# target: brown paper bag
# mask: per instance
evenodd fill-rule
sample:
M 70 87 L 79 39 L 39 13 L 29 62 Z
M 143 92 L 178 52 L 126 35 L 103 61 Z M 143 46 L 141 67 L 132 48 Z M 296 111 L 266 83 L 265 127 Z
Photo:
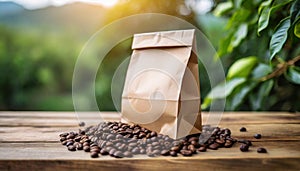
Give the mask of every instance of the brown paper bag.
M 132 47 L 133 51 L 128 68 L 122 96 L 122 104 L 121 109 L 122 117 L 122 121 L 136 123 L 149 129 L 159 133 L 168 135 L 172 138 L 179 138 L 190 134 L 201 133 L 200 90 L 198 72 L 198 61 L 196 55 L 191 51 L 195 44 L 194 35 L 194 30 L 178 30 L 176 31 L 171 31 L 137 34 L 134 35 Z

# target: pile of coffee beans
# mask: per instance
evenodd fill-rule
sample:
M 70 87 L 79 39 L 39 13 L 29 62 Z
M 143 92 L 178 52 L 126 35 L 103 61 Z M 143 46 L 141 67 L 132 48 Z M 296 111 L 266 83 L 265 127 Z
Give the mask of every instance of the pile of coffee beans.
M 66 146 L 69 151 L 82 150 L 86 152 L 90 152 L 91 157 L 95 158 L 99 157 L 99 154 L 104 155 L 109 155 L 116 158 L 129 157 L 140 154 L 145 154 L 150 157 L 161 156 L 170 156 L 175 157 L 179 155 L 186 156 L 191 156 L 199 152 L 204 152 L 208 149 L 215 150 L 219 148 L 230 148 L 237 142 L 242 144 L 240 148 L 243 152 L 248 150 L 248 148 L 253 144 L 248 140 L 238 140 L 232 137 L 230 129 L 226 128 L 224 129 L 217 127 L 203 126 L 202 134 L 194 134 L 176 140 L 171 138 L 167 135 L 163 135 L 140 126 L 136 124 L 130 124 L 119 122 L 103 122 L 95 126 L 88 127 L 84 130 L 79 130 L 79 132 L 71 132 L 59 134 L 61 143 Z M 259 150 L 260 153 L 265 151 L 263 150 Z

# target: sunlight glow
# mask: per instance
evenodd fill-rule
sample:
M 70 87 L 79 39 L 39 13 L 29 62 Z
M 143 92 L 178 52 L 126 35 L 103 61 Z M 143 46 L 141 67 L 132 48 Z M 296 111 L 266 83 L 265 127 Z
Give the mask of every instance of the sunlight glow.
M 11 1 L 21 5 L 25 8 L 28 9 L 35 9 L 44 8 L 48 6 L 60 6 L 76 2 L 89 3 L 87 4 L 99 5 L 103 6 L 107 8 L 112 7 L 118 3 L 118 0 L 0 0 L 0 2 L 9 1 Z

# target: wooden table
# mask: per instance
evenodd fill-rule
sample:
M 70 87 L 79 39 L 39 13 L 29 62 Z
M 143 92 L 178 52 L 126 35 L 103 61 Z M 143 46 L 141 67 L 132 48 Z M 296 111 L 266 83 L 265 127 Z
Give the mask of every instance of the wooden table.
M 77 118 L 74 112 L 0 112 L 0 170 L 96 170 L 181 170 L 249 170 L 253 171 L 264 170 L 300 170 L 300 113 L 282 113 L 270 112 L 254 113 L 248 112 L 224 113 L 219 126 L 231 129 L 233 137 L 240 139 L 246 139 L 253 140 L 254 146 L 250 147 L 250 152 L 241 152 L 237 143 L 231 148 L 222 148 L 216 151 L 210 150 L 204 153 L 200 153 L 191 157 L 158 157 L 152 158 L 140 155 L 133 158 L 126 158 L 118 159 L 107 156 L 101 156 L 95 159 L 90 158 L 89 154 L 82 151 L 70 152 L 65 147 L 60 144 L 58 135 L 62 132 L 69 131 L 77 131 L 79 127 Z M 107 120 L 119 120 L 119 114 L 107 112 L 100 115 Z M 260 154 L 255 151 L 259 147 L 264 147 L 268 150 L 268 154 Z M 85 120 L 95 120 L 94 113 L 87 113 Z M 262 139 L 253 139 L 254 133 L 262 133 Z M 247 128 L 248 132 L 240 132 L 239 129 L 243 126 Z M 205 120 L 209 114 L 203 113 L 203 119 Z

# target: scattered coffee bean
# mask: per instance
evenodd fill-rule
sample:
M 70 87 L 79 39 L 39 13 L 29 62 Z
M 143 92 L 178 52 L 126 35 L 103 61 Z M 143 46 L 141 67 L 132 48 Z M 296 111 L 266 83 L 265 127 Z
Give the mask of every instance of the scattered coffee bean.
M 98 153 L 96 152 L 91 152 L 91 154 L 90 154 L 92 158 L 96 158 L 99 157 Z
M 69 151 L 76 151 L 76 147 L 72 145 L 69 145 L 68 148 Z
M 133 154 L 131 152 L 127 151 L 126 152 L 125 151 L 123 155 L 125 156 L 123 157 L 133 157 Z
M 256 134 L 255 133 L 254 138 L 259 139 L 261 138 L 261 134 Z
M 113 156 L 117 158 L 123 158 L 124 156 L 124 155 L 121 151 L 117 151 L 113 153 Z
M 184 156 L 192 156 L 193 152 L 189 150 L 181 150 L 180 153 Z
M 240 130 L 240 132 L 246 132 L 248 130 L 244 127 L 241 127 Z
M 258 148 L 257 151 L 259 153 L 267 153 L 267 150 L 266 149 L 261 147 L 262 148 Z
M 243 144 L 240 146 L 240 150 L 243 152 L 245 152 L 249 150 L 249 146 L 247 144 Z
M 199 151 L 200 152 L 205 152 L 207 148 L 214 150 L 216 150 L 223 147 L 228 148 L 232 147 L 237 140 L 231 137 L 231 131 L 227 128 L 222 129 L 218 127 L 204 126 L 201 134 L 194 134 L 175 140 L 166 135 L 159 134 L 155 131 L 151 131 L 145 128 L 135 124 L 130 124 L 119 122 L 103 122 L 95 126 L 90 126 L 82 130 L 80 128 L 78 133 L 75 132 L 63 133 L 59 135 L 61 144 L 67 146 L 69 150 L 83 150 L 90 153 L 92 158 L 98 157 L 100 155 L 110 155 L 117 158 L 124 157 L 132 157 L 136 154 L 146 154 L 151 157 L 160 156 L 158 155 L 176 157 L 179 152 L 183 156 L 191 156 Z M 242 143 L 248 147 L 252 145 L 251 141 L 247 140 L 239 140 L 238 142 Z
M 70 141 L 66 142 L 66 145 L 67 147 L 74 144 L 73 141 Z
M 88 146 L 84 146 L 83 149 L 85 152 L 90 152 L 90 147 Z
M 218 149 L 220 145 L 218 143 L 214 143 L 210 145 L 209 146 L 208 148 L 213 150 L 217 150 Z
M 83 150 L 83 145 L 80 143 L 79 142 L 76 146 L 76 149 L 79 150 Z
M 170 151 L 170 155 L 173 157 L 177 157 L 177 152 L 173 151 Z
M 201 147 L 197 149 L 199 150 L 197 151 L 204 152 L 206 151 L 206 147 Z
M 100 152 L 101 155 L 108 155 L 109 154 L 108 151 L 104 150 L 106 149 L 101 149 Z
M 70 139 L 74 139 L 75 137 L 75 135 L 74 134 L 70 134 L 65 138 Z
M 113 148 L 109 151 L 109 155 L 114 156 L 114 154 L 117 150 Z
M 95 149 L 90 149 L 90 152 L 93 152 L 100 153 L 100 151 L 101 150 L 97 149 L 93 148 Z
M 85 122 L 79 122 L 79 124 L 77 124 L 81 127 L 84 127 L 85 126 Z
M 162 150 L 161 153 L 161 155 L 166 156 L 168 156 L 170 154 L 169 150 Z

